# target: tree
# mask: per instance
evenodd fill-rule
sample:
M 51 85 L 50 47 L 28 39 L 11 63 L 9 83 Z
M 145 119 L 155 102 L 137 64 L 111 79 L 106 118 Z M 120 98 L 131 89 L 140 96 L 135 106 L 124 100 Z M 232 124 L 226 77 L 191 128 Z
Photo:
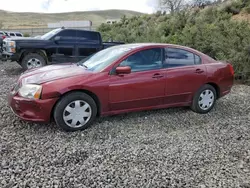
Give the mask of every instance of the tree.
M 193 0 L 192 3 L 192 7 L 206 8 L 205 7 L 212 4 L 214 2 L 211 0 Z M 222 0 L 217 0 L 217 2 L 221 1 Z
M 170 14 L 172 14 L 179 11 L 183 8 L 185 4 L 185 0 L 158 0 L 158 5 L 160 10 L 163 11 L 170 11 Z

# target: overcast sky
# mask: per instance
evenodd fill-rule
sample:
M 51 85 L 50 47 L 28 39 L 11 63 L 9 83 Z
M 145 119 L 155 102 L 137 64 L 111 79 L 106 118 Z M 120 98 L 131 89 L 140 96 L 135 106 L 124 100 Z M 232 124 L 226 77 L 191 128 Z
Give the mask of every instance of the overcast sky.
M 157 0 L 0 0 L 0 5 L 1 3 L 0 9 L 17 12 L 35 12 L 56 13 L 60 12 L 83 11 L 96 10 L 117 9 L 124 9 L 137 11 L 147 13 L 152 13 L 154 10 L 154 3 Z

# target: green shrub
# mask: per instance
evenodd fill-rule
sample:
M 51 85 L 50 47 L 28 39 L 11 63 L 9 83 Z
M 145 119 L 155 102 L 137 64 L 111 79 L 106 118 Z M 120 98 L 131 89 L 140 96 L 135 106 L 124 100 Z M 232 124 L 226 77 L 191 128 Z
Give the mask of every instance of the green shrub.
M 228 13 L 225 9 L 220 9 L 216 7 L 208 7 L 199 11 L 184 11 L 171 15 L 145 15 L 138 17 L 128 18 L 124 18 L 123 23 L 111 25 L 103 24 L 98 29 L 101 33 L 104 39 L 107 40 L 111 37 L 115 40 L 123 41 L 128 43 L 143 42 L 157 42 L 178 44 L 188 46 L 196 49 L 219 60 L 226 60 L 232 63 L 234 67 L 236 76 L 242 75 L 250 75 L 250 27 L 249 23 L 243 21 L 239 22 L 231 20 L 232 12 Z M 242 1 L 234 2 L 231 6 L 240 10 L 242 6 Z
M 250 6 L 246 6 L 248 7 L 243 8 L 242 12 L 245 13 L 250 14 Z
M 244 3 L 240 0 L 236 1 L 234 1 L 226 4 L 225 8 L 224 6 L 224 11 L 226 11 L 228 13 L 232 13 L 234 15 L 239 14 L 242 9 L 243 7 L 244 9 L 245 4 L 246 3 Z
M 28 33 L 24 33 L 24 35 L 22 36 L 26 37 L 30 37 L 30 34 Z

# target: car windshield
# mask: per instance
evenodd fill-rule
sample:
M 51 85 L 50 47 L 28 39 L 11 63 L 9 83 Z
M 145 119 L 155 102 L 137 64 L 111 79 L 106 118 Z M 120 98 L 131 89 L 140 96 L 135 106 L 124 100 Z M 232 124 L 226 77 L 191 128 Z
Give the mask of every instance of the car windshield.
M 100 51 L 84 59 L 77 64 L 79 64 L 85 67 L 89 70 L 95 72 L 99 72 L 106 68 L 107 67 L 127 53 L 131 48 L 119 46 L 114 46 L 116 47 L 111 47 Z
M 59 28 L 57 29 L 55 29 L 45 34 L 40 37 L 41 39 L 48 40 L 56 34 L 62 29 Z

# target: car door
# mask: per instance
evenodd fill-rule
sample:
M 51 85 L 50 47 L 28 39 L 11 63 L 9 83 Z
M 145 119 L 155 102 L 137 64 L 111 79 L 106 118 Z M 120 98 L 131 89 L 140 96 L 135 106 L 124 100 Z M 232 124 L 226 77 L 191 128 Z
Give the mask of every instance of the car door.
M 78 30 L 77 33 L 77 46 L 76 44 L 77 55 L 78 61 L 79 61 L 86 58 L 87 57 L 101 50 L 101 45 L 102 47 L 101 41 L 100 34 L 97 32 L 82 30 Z
M 164 104 L 163 103 L 165 91 L 165 76 L 164 71 L 162 68 L 163 52 L 163 48 L 151 48 L 153 49 L 148 49 L 137 52 L 131 55 L 126 59 L 119 64 L 119 66 L 131 66 L 131 74 L 118 75 L 114 74 L 110 76 L 109 93 L 109 106 L 111 111 L 117 110 L 134 109 L 156 106 Z
M 173 48 L 167 47 L 169 48 L 165 48 L 165 60 L 163 66 L 166 70 L 166 82 L 165 103 L 168 104 L 187 103 L 191 101 L 194 93 L 205 83 L 207 76 L 206 72 L 206 68 L 204 64 L 202 64 L 202 60 L 200 56 L 189 51 L 183 49 L 177 48 Z
M 56 52 L 53 56 L 52 54 L 52 59 L 53 63 L 73 62 L 75 62 L 77 61 L 76 52 L 76 30 L 66 29 L 67 30 L 63 30 L 60 32 L 54 37 Z M 56 39 L 58 40 L 55 40 Z

